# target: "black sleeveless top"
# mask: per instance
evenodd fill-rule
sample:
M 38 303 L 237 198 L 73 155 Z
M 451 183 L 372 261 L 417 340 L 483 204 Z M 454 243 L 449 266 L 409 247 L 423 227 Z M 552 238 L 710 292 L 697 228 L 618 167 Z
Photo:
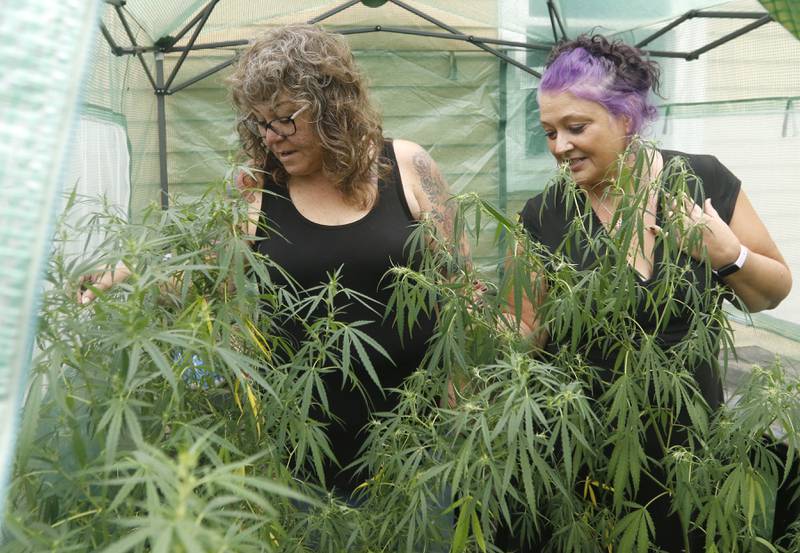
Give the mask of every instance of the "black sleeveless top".
M 682 157 L 695 177 L 688 182 L 689 190 L 698 204 L 702 205 L 704 198 L 709 198 L 724 222 L 730 223 L 741 185 L 740 180 L 734 175 L 714 156 L 689 154 L 670 150 L 661 150 L 665 168 L 673 157 Z M 571 223 L 563 192 L 563 183 L 551 187 L 528 201 L 520 214 L 522 224 L 532 239 L 542 244 L 551 252 L 565 252 L 563 242 Z M 723 389 L 715 355 L 706 359 L 692 369 L 700 390 L 710 406 L 716 409 L 723 401 Z M 681 342 L 690 331 L 694 315 L 688 310 L 684 310 L 671 318 L 667 327 L 658 337 L 660 343 L 666 350 Z M 595 265 L 597 257 L 575 245 L 569 257 L 578 269 L 585 270 Z M 610 368 L 614 363 L 614 357 L 589 346 L 583 349 L 587 359 L 597 367 Z M 654 309 L 640 305 L 634 317 L 642 328 L 649 332 L 655 326 Z M 646 281 L 638 281 L 638 286 L 649 288 L 661 272 L 659 261 L 664 255 L 658 243 L 654 252 L 654 275 Z M 701 263 L 690 260 L 693 270 L 691 277 L 692 285 L 701 290 L 705 287 L 703 276 L 705 270 Z M 594 233 L 606 232 L 592 211 L 586 215 L 593 218 Z M 674 292 L 678 296 L 687 293 L 685 287 Z M 663 214 L 658 212 L 657 223 L 663 225 Z M 557 348 L 558 344 L 549 343 L 548 348 Z M 672 184 L 668 179 L 667 188 Z
M 406 330 L 402 339 L 391 313 L 384 317 L 385 307 L 391 297 L 389 268 L 398 265 L 414 266 L 415 262 L 405 245 L 416 224 L 407 203 L 392 143 L 385 141 L 383 155 L 392 167 L 389 177 L 379 180 L 377 200 L 371 210 L 359 220 L 348 224 L 332 226 L 319 224 L 306 219 L 294 206 L 285 187 L 268 180 L 263 191 L 257 250 L 278 264 L 305 290 L 329 281 L 329 275 L 341 268 L 340 285 L 373 298 L 372 309 L 339 294 L 340 322 L 371 321 L 366 325 L 357 327 L 385 349 L 392 361 L 365 346 L 382 389 L 375 385 L 364 367 L 357 363 L 354 371 L 365 388 L 369 406 L 351 384 L 344 384 L 339 370 L 326 374 L 324 380 L 328 401 L 336 421 L 325 421 L 332 449 L 342 468 L 354 460 L 364 437 L 360 432 L 369 421 L 371 412 L 391 411 L 398 400 L 388 389 L 399 387 L 407 376 L 417 369 L 425 353 L 427 342 L 433 332 L 434 320 L 421 314 L 411 337 Z M 351 471 L 342 471 L 329 465 L 325 468 L 327 485 L 349 494 L 366 476 L 357 479 Z M 300 326 L 288 324 L 285 330 L 297 344 L 306 337 Z M 270 270 L 270 277 L 277 283 L 284 281 L 276 270 Z M 357 351 L 352 351 L 351 359 L 358 360 Z M 265 224 L 276 232 L 264 231 Z

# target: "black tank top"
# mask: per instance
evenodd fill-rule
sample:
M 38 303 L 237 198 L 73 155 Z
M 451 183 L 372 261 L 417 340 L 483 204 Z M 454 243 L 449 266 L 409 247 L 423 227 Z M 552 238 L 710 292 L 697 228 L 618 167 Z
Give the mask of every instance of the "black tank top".
M 384 317 L 385 307 L 391 295 L 389 269 L 396 265 L 415 266 L 407 247 L 407 241 L 416 223 L 407 204 L 392 142 L 385 141 L 383 153 L 393 169 L 387 178 L 379 180 L 377 200 L 371 210 L 359 220 L 348 224 L 333 226 L 319 224 L 306 219 L 291 202 L 287 188 L 268 180 L 263 193 L 257 247 L 259 252 L 274 261 L 306 289 L 328 282 L 328 275 L 341 268 L 341 285 L 376 300 L 372 311 L 360 303 L 340 296 L 341 322 L 370 321 L 368 325 L 358 327 L 385 349 L 392 361 L 367 348 L 372 363 L 384 392 L 372 382 L 363 366 L 356 366 L 355 371 L 367 392 L 368 406 L 359 392 L 344 384 L 338 371 L 326 375 L 325 386 L 332 413 L 340 422 L 323 421 L 329 423 L 327 431 L 333 451 L 342 468 L 353 461 L 364 438 L 359 432 L 370 421 L 370 412 L 391 411 L 398 399 L 387 389 L 399 387 L 407 376 L 417 369 L 424 355 L 427 342 L 433 332 L 434 321 L 421 314 L 411 337 L 406 333 L 401 339 L 392 314 Z M 360 483 L 352 472 L 326 466 L 326 483 L 348 494 Z M 297 343 L 304 339 L 304 332 L 296 325 L 289 324 L 285 330 Z M 283 280 L 274 269 L 269 276 L 277 283 Z M 276 232 L 264 231 L 265 224 Z M 351 358 L 358 359 L 354 350 Z

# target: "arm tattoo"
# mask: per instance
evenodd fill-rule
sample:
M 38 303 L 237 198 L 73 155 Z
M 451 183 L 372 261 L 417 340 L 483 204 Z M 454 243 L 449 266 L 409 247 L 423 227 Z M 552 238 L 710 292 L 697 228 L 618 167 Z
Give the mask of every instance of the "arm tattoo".
M 423 150 L 414 154 L 413 159 L 413 166 L 420 179 L 421 186 L 431 204 L 429 215 L 441 230 L 449 234 L 452 232 L 453 216 L 452 207 L 448 201 L 447 185 L 444 179 L 428 153 Z
M 453 242 L 454 252 L 461 259 L 465 261 L 467 268 L 471 265 L 469 258 L 469 249 L 465 235 L 461 231 L 456 238 L 455 219 L 455 205 L 450 199 L 448 187 L 446 182 L 430 156 L 426 151 L 422 150 L 414 154 L 412 161 L 415 170 L 420 180 L 421 186 L 430 204 L 430 209 L 427 214 L 437 228 L 437 231 L 447 244 Z

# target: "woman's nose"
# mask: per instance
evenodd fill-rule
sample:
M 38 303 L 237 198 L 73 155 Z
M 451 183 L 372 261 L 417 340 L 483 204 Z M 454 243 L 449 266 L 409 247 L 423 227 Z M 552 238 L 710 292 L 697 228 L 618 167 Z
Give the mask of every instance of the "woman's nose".
M 571 141 L 567 138 L 563 138 L 562 136 L 557 136 L 554 143 L 554 153 L 558 155 L 564 154 L 573 148 Z
M 284 137 L 276 132 L 270 128 L 265 128 L 267 129 L 262 129 L 262 139 L 265 145 L 268 147 L 284 139 Z

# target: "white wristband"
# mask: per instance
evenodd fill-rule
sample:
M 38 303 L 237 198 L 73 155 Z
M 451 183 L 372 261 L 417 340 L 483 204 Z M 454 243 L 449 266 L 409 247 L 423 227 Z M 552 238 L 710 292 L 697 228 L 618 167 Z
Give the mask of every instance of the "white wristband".
M 739 255 L 735 261 L 714 271 L 719 277 L 726 277 L 740 270 L 743 266 L 748 256 L 749 250 L 746 246 L 740 243 L 740 251 Z

